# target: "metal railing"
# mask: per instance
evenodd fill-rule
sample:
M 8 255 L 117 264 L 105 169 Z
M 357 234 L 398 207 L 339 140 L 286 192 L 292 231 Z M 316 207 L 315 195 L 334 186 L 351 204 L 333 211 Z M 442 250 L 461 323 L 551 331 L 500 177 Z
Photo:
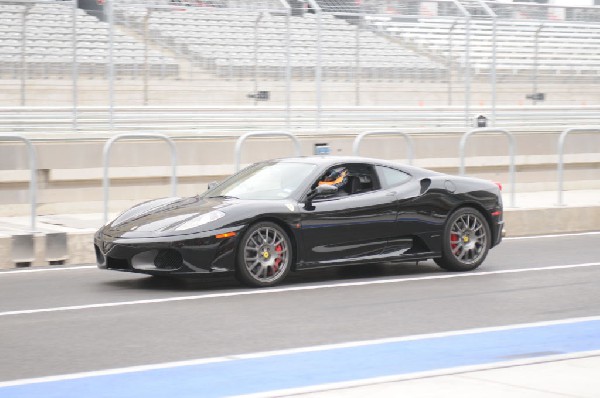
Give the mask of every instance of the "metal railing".
M 103 148 L 103 217 L 104 223 L 108 222 L 108 201 L 109 197 L 108 192 L 109 185 L 108 164 L 111 146 L 118 140 L 127 139 L 159 139 L 168 143 L 171 150 L 171 176 L 172 196 L 176 196 L 177 188 L 177 168 L 178 160 L 176 148 L 174 141 L 168 136 L 161 134 L 118 134 L 107 141 Z
M 115 118 L 113 126 L 115 132 L 140 131 L 198 132 L 205 133 L 226 131 L 238 133 L 250 130 L 286 130 L 287 119 L 285 107 L 258 107 L 180 106 L 151 106 L 145 107 L 129 106 L 115 108 Z M 323 107 L 321 118 L 321 127 L 330 131 L 349 131 L 353 133 L 363 130 L 400 130 L 413 129 L 464 130 L 462 107 L 396 107 L 376 106 L 346 107 Z M 562 130 L 572 125 L 600 125 L 600 106 L 537 106 L 522 106 L 498 107 L 496 123 L 504 128 L 556 128 Z M 0 107 L 0 132 L 10 133 L 16 131 L 49 133 L 70 131 L 72 120 L 70 107 Z M 90 132 L 109 131 L 108 111 L 107 107 L 84 107 L 79 109 L 78 132 Z M 292 107 L 291 112 L 292 128 L 314 132 L 315 116 L 313 107 Z M 489 116 L 492 110 L 488 107 L 472 108 L 472 116 L 482 115 Z
M 240 136 L 236 142 L 234 150 L 234 171 L 236 172 L 240 170 L 240 166 L 241 150 L 243 144 L 248 138 L 253 137 L 289 137 L 293 141 L 294 147 L 295 156 L 301 156 L 301 145 L 297 137 L 293 134 L 289 132 L 278 131 L 276 132 L 250 132 Z
M 30 213 L 30 227 L 32 232 L 35 232 L 36 228 L 36 217 L 37 195 L 37 162 L 35 149 L 30 140 L 30 139 L 18 134 L 0 134 L 0 141 L 21 141 L 26 145 L 28 153 L 28 157 L 30 173 L 29 190 L 30 204 L 31 208 Z
M 402 136 L 407 144 L 407 154 L 408 164 L 412 165 L 414 157 L 414 146 L 413 142 L 411 138 L 407 133 L 400 131 L 368 131 L 359 134 L 355 139 L 353 143 L 353 153 L 355 156 L 359 156 L 360 145 L 363 139 L 368 136 L 373 135 L 388 135 Z
M 564 160 L 563 158 L 564 150 L 564 146 L 567 136 L 572 133 L 579 133 L 583 132 L 598 133 L 600 132 L 600 127 L 589 126 L 591 127 L 577 127 L 568 129 L 563 131 L 560 135 L 558 141 L 558 149 L 557 147 L 558 155 L 557 175 L 558 181 L 558 201 L 557 206 L 564 206 L 563 199 Z
M 478 128 L 467 132 L 462 136 L 459 145 L 460 169 L 460 175 L 465 175 L 465 146 L 468 138 L 474 134 L 497 133 L 503 134 L 508 138 L 509 144 L 509 183 L 511 188 L 510 199 L 510 207 L 515 207 L 515 197 L 516 193 L 515 180 L 515 148 L 516 146 L 514 136 L 507 130 L 495 128 Z

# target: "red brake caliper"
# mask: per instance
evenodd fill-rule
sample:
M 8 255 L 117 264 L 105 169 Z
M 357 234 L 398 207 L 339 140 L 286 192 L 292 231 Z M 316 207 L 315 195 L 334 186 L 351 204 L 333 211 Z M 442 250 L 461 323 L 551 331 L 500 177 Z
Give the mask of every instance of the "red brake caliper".
M 453 252 L 455 251 L 458 245 L 459 237 L 459 235 L 455 233 L 452 233 L 450 236 L 450 245 Z
M 281 259 L 282 246 L 281 245 L 277 245 L 275 249 L 275 250 L 278 254 L 278 256 L 274 261 L 274 272 L 278 272 L 277 271 L 282 260 Z

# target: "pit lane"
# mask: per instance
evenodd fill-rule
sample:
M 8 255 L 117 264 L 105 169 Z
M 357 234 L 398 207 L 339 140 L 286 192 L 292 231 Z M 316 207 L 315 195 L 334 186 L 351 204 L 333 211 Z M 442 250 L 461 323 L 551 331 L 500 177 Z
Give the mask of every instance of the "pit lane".
M 257 352 L 440 332 L 600 315 L 600 296 L 597 291 L 600 274 L 600 234 L 577 235 L 508 240 L 492 251 L 483 266 L 476 273 L 452 274 L 441 271 L 431 262 L 401 265 L 385 265 L 312 271 L 296 274 L 279 288 L 258 290 L 241 287 L 231 278 L 215 278 L 190 281 L 163 281 L 145 276 L 102 271 L 92 268 L 75 268 L 62 271 L 0 272 L 0 342 L 3 354 L 0 358 L 0 381 Z

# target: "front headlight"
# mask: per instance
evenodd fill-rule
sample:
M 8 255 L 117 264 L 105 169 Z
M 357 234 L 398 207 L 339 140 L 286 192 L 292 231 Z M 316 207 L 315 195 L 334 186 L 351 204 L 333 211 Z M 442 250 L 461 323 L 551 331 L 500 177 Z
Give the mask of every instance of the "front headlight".
M 174 228 L 174 230 L 179 231 L 191 229 L 195 228 L 200 226 L 217 220 L 225 216 L 225 213 L 218 210 L 215 210 L 208 213 L 198 216 L 186 221 Z

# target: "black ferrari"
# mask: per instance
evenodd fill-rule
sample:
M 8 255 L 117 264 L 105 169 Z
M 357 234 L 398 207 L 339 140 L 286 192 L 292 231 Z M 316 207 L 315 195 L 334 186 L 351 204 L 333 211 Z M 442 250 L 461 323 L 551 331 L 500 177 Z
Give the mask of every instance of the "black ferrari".
M 282 281 L 289 272 L 321 267 L 396 261 L 417 261 L 432 259 L 441 267 L 450 271 L 468 271 L 476 268 L 486 259 L 489 249 L 501 243 L 503 226 L 503 208 L 499 184 L 481 179 L 454 176 L 381 160 L 353 157 L 316 156 L 272 160 L 253 164 L 197 196 L 156 199 L 134 206 L 97 231 L 94 242 L 98 266 L 103 269 L 159 275 L 179 276 L 231 272 L 243 283 L 254 286 L 272 286 Z

